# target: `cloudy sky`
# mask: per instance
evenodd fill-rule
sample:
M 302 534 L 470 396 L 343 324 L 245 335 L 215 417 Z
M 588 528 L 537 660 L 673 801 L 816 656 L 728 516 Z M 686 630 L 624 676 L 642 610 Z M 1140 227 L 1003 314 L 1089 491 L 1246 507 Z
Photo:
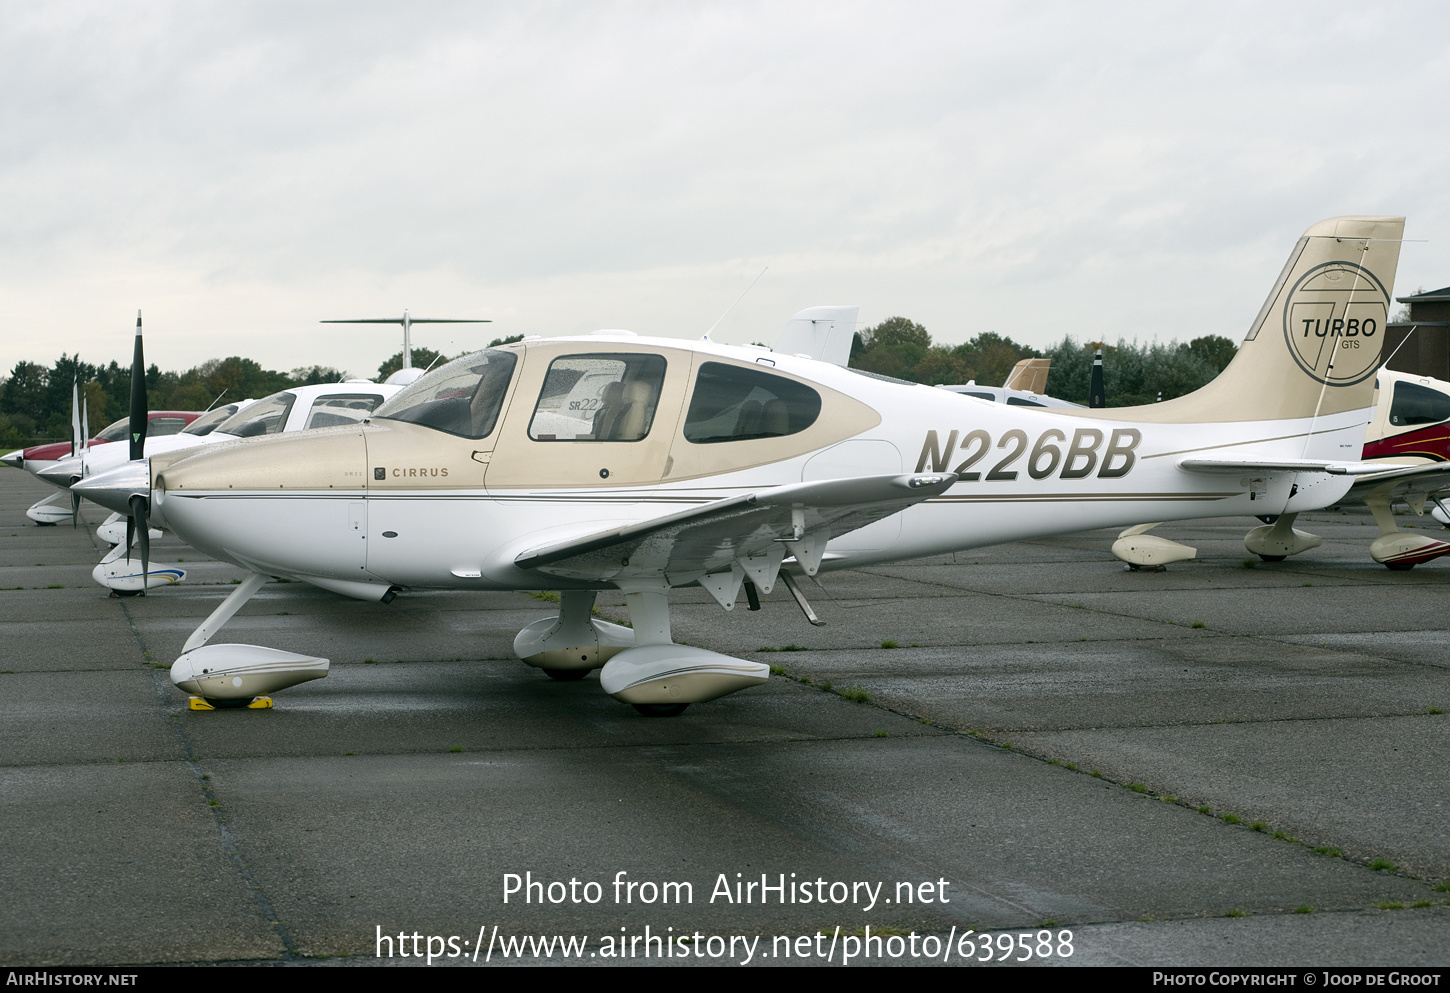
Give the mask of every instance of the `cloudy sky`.
M 0 365 L 78 352 L 89 361 L 127 360 L 136 308 L 146 311 L 148 360 L 173 369 L 237 353 L 277 369 L 321 363 L 367 374 L 399 346 L 397 329 L 318 325 L 319 319 L 382 316 L 492 317 L 492 326 L 416 331 L 415 342 L 455 352 L 509 333 L 570 334 L 605 327 L 698 338 L 767 265 L 768 272 L 716 328 L 717 340 L 772 342 L 791 313 L 813 304 L 860 304 L 863 323 L 906 314 L 948 343 L 991 329 L 1038 346 L 1061 339 L 1184 339 L 1212 332 L 1241 338 L 1299 233 L 1317 219 L 1345 213 L 1406 213 L 1409 227 L 1396 293 L 1450 284 L 1450 132 L 1444 127 L 1450 82 L 1450 6 L 1412 3 L 765 3 L 107 2 L 0 3 Z

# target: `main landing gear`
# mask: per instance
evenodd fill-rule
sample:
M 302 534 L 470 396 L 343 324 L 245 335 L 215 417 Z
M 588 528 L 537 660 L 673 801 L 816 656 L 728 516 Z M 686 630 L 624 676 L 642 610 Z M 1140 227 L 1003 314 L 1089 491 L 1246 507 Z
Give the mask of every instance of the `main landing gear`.
M 626 590 L 626 604 L 630 612 L 633 630 L 591 616 L 597 594 L 592 591 L 565 591 L 560 594 L 560 615 L 529 624 L 515 639 L 514 649 L 521 659 L 555 679 L 581 678 L 601 663 L 600 683 L 606 692 L 647 716 L 678 716 L 691 703 L 703 702 L 767 681 L 769 666 L 671 642 L 666 586 L 662 585 Z

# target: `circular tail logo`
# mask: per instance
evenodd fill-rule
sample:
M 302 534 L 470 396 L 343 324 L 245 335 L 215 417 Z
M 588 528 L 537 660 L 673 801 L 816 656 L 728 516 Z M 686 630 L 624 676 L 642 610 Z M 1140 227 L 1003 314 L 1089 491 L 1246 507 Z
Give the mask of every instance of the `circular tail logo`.
M 1283 309 L 1284 335 L 1295 362 L 1314 380 L 1332 386 L 1349 386 L 1363 381 L 1375 373 L 1390 306 L 1389 292 L 1371 271 L 1351 262 L 1324 263 L 1309 270 L 1292 286 Z

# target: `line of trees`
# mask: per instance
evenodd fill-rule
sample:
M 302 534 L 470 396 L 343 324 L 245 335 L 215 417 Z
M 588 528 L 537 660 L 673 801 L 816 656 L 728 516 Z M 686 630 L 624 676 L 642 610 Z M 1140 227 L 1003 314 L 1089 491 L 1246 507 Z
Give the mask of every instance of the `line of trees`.
M 1067 335 L 1058 343 L 1040 351 L 993 332 L 985 332 L 956 346 L 934 344 L 926 327 L 899 315 L 856 333 L 849 365 L 854 368 L 926 385 L 963 384 L 972 381 L 991 386 L 1001 385 L 1014 365 L 1023 358 L 1044 357 L 1052 359 L 1046 391 L 1051 397 L 1087 404 L 1093 355 L 1098 346 L 1103 348 L 1105 386 L 1108 406 L 1129 406 L 1169 399 L 1194 391 L 1218 375 L 1236 353 L 1236 345 L 1228 338 L 1212 334 L 1186 342 L 1140 344 L 1120 339 L 1116 345 L 1080 342 Z
M 88 404 L 88 417 L 92 435 L 129 412 L 130 365 L 112 361 L 106 365 L 91 364 L 65 353 L 50 367 L 28 361 L 17 362 L 8 375 L 0 378 L 0 449 L 9 450 L 18 447 L 71 438 L 72 384 L 78 381 Z M 350 374 L 332 367 L 315 365 L 285 372 L 264 369 L 255 360 L 234 356 L 208 361 L 184 372 L 164 372 L 154 363 L 146 371 L 148 405 L 151 410 L 205 410 L 217 401 L 264 397 L 290 387 L 340 382 Z M 412 365 L 422 368 L 440 365 L 452 358 L 422 345 L 412 348 Z M 376 381 L 381 382 L 402 367 L 402 349 L 380 364 Z M 521 340 L 523 334 L 490 341 L 488 348 Z
M 130 366 L 113 361 L 106 365 L 86 363 L 77 356 L 64 354 L 50 367 L 27 361 L 18 362 L 0 382 L 0 444 L 11 448 L 70 437 L 73 383 L 79 382 L 88 405 L 88 420 L 93 435 L 111 422 L 125 416 L 129 410 Z M 146 372 L 148 404 L 152 410 L 204 410 L 218 399 L 259 398 L 289 387 L 340 381 L 347 374 L 334 368 L 314 365 L 285 372 L 264 369 L 254 360 L 237 356 L 212 360 L 183 372 L 164 372 L 153 363 Z

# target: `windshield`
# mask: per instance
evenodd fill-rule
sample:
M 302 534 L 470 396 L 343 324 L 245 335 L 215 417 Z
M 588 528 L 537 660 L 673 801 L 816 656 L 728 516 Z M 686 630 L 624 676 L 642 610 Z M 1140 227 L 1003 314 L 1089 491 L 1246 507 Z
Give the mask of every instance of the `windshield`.
M 466 438 L 480 439 L 489 435 L 494 428 L 517 361 L 515 353 L 498 349 L 488 349 L 456 360 L 424 376 L 377 409 L 374 417 L 415 423 Z
M 285 427 L 288 415 L 296 399 L 295 394 L 284 391 L 265 398 L 243 409 L 216 427 L 216 432 L 240 437 L 250 437 L 280 433 Z
M 109 425 L 95 437 L 98 439 L 109 442 L 124 440 L 128 432 L 129 418 L 124 418 Z
M 229 404 L 207 413 L 197 419 L 185 428 L 181 433 L 198 436 L 204 436 L 210 434 L 217 426 L 237 412 L 240 406 L 239 404 Z

